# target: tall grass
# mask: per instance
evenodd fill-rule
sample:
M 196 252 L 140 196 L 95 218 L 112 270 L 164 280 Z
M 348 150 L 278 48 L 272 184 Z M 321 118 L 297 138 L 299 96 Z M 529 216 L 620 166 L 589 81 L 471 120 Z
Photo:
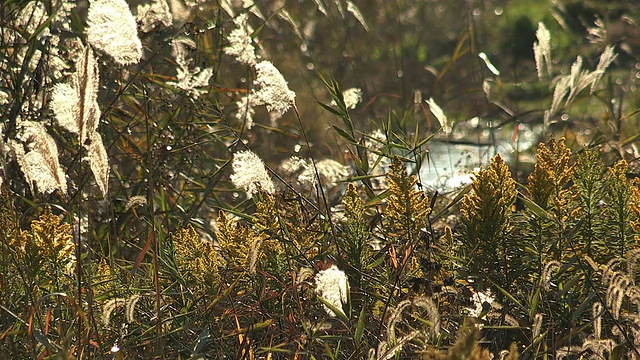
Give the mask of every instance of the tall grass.
M 0 112 L 2 116 L 0 219 L 0 358 L 356 358 L 379 359 L 406 358 L 638 358 L 637 242 L 640 235 L 640 187 L 635 174 L 637 127 L 633 80 L 623 81 L 632 55 L 623 53 L 627 42 L 609 37 L 620 24 L 615 16 L 584 25 L 588 39 L 572 33 L 570 12 L 564 5 L 505 24 L 521 30 L 527 48 L 518 50 L 508 40 L 492 43 L 494 17 L 523 10 L 509 2 L 463 3 L 463 26 L 441 1 L 412 5 L 386 1 L 216 2 L 156 0 L 139 4 L 116 0 L 75 1 L 6 1 L 1 8 Z M 469 184 L 453 189 L 429 189 L 423 168 L 436 142 L 454 150 L 456 144 L 486 145 L 496 155 L 467 175 Z M 521 132 L 540 131 L 539 143 L 524 147 Z M 562 48 L 569 38 L 581 41 L 582 46 Z

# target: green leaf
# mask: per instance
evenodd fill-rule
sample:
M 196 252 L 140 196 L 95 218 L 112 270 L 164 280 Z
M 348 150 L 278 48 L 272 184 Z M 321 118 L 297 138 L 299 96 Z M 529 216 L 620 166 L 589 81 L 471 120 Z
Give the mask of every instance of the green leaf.
M 352 144 L 357 144 L 357 142 L 355 138 L 354 138 L 344 130 L 334 125 L 331 126 L 336 130 L 337 133 L 347 141 Z
M 553 216 L 543 209 L 537 204 L 531 200 L 523 196 L 520 196 L 520 198 L 523 202 L 526 207 L 539 217 L 544 219 L 553 220 Z
M 320 296 L 318 296 L 319 301 L 321 302 L 325 305 L 336 314 L 337 317 L 341 320 L 348 323 L 350 321 L 349 320 L 342 310 L 332 304 L 327 300 Z
M 338 116 L 342 116 L 342 114 L 336 110 L 329 106 L 321 102 L 318 101 L 316 102 L 326 110 Z
M 357 321 L 354 337 L 356 346 L 360 346 L 364 332 L 365 326 L 365 312 L 366 306 L 363 305 L 359 315 L 358 322 Z
M 617 360 L 622 359 L 623 355 L 623 352 L 625 345 L 624 343 L 618 345 L 612 350 L 610 355 L 608 359 L 611 360 Z

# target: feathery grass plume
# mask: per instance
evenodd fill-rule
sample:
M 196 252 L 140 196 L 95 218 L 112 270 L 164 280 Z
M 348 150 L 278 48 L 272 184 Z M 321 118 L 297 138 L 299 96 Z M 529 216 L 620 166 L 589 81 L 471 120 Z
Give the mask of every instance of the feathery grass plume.
M 126 323 L 134 323 L 134 315 L 135 307 L 137 303 L 142 296 L 138 294 L 134 294 L 126 298 L 113 298 L 108 301 L 103 305 L 102 318 L 102 324 L 106 327 L 110 326 L 112 316 L 119 306 L 124 308 L 124 319 Z
M 101 136 L 98 132 L 95 131 L 90 135 L 88 149 L 88 155 L 86 159 L 89 163 L 96 182 L 104 198 L 106 198 L 108 191 L 110 167 L 108 155 Z
M 600 339 L 602 334 L 602 323 L 603 307 L 601 302 L 595 302 L 592 307 L 592 317 L 593 335 L 595 339 Z
M 582 68 L 583 60 L 579 55 L 576 60 L 572 65 L 570 74 L 558 77 L 555 84 L 551 107 L 548 111 L 545 111 L 545 124 L 549 121 L 551 116 L 555 115 L 559 110 L 570 105 L 575 99 L 578 94 L 588 87 L 590 87 L 590 93 L 594 92 L 599 82 L 605 71 L 618 55 L 614 53 L 612 46 L 607 46 L 601 55 L 599 62 L 595 70 L 591 72 Z M 561 104 L 564 99 L 564 105 Z
M 538 41 L 534 43 L 533 48 L 537 72 L 538 78 L 542 78 L 544 74 L 544 70 L 546 70 L 547 74 L 551 74 L 551 66 L 552 62 L 550 41 L 551 37 L 550 33 L 543 23 L 539 21 L 538 28 L 536 32 L 536 36 Z
M 425 310 L 426 319 L 428 324 L 430 328 L 430 335 L 437 337 L 440 333 L 441 320 L 437 305 L 435 303 L 431 298 L 422 296 L 417 297 L 413 298 L 411 303 L 414 308 L 421 308 Z
M 362 90 L 359 88 L 350 88 L 342 92 L 343 99 L 346 109 L 354 109 L 362 100 Z M 337 102 L 334 100 L 332 100 L 331 105 L 336 106 Z
M 220 7 L 226 12 L 228 16 L 232 18 L 236 16 L 234 9 L 234 5 L 231 0 L 221 0 L 220 3 Z M 190 6 L 194 5 L 192 0 Z M 172 0 L 175 1 L 177 0 Z
M 59 163 L 57 146 L 55 141 L 47 132 L 43 124 L 39 122 L 31 121 L 20 121 L 21 131 L 18 138 L 21 142 L 11 140 L 8 145 L 14 153 L 18 164 L 23 173 L 32 193 L 35 194 L 36 187 L 39 193 L 48 194 L 58 190 L 63 194 L 67 193 L 66 177 L 64 172 Z M 25 153 L 25 145 L 29 151 Z
M 123 0 L 92 0 L 90 4 L 87 16 L 87 24 L 86 33 L 88 42 L 93 46 L 112 57 L 119 65 L 127 65 L 139 62 L 142 56 L 142 45 L 138 35 L 136 21 L 131 12 L 127 3 Z
M 126 298 L 112 298 L 103 305 L 102 316 L 102 323 L 105 327 L 110 325 L 112 315 L 116 309 L 120 306 L 124 306 L 126 303 Z
M 313 0 L 316 5 L 317 9 L 326 17 L 329 15 L 325 6 L 321 0 Z
M 600 17 L 596 15 L 596 18 L 594 22 L 594 26 L 587 28 L 587 39 L 590 43 L 595 44 L 600 44 L 604 43 L 607 38 L 607 30 L 604 23 Z
M 421 296 L 415 298 L 401 301 L 394 307 L 390 309 L 390 314 L 385 324 L 386 330 L 386 341 L 382 349 L 379 344 L 376 359 L 389 359 L 402 351 L 402 349 L 407 342 L 418 336 L 428 334 L 429 336 L 436 337 L 440 335 L 440 323 L 441 321 L 437 306 L 431 298 Z M 412 310 L 412 317 L 420 319 L 420 323 L 424 324 L 428 326 L 428 333 L 422 330 L 414 330 L 399 339 L 396 334 L 398 325 L 403 321 L 403 312 L 409 308 Z M 424 311 L 425 318 L 420 314 L 419 309 Z
M 140 206 L 147 205 L 147 200 L 145 196 L 139 195 L 135 195 L 137 196 L 132 196 L 127 202 L 125 206 L 126 211 L 127 210 Z
M 551 287 L 551 281 L 554 274 L 557 273 L 561 266 L 560 262 L 552 260 L 545 263 L 543 270 L 540 277 L 541 285 L 544 290 L 549 291 Z
M 254 15 L 260 19 L 266 22 L 266 18 L 257 5 L 254 0 L 242 0 L 242 9 L 247 10 Z
M 397 356 L 402 350 L 407 343 L 420 335 L 420 330 L 416 330 L 396 340 L 394 345 L 390 347 L 387 341 L 381 341 L 378 345 L 377 349 L 372 348 L 369 350 L 367 360 L 388 360 L 393 358 Z
M 351 13 L 367 32 L 369 31 L 369 27 L 366 22 L 366 21 L 359 8 L 351 1 L 346 1 L 347 7 L 347 11 Z
M 634 314 L 637 314 L 640 310 L 640 289 L 637 285 L 633 285 L 628 287 L 625 294 L 627 298 L 627 300 L 629 304 L 635 307 L 635 311 Z
M 614 45 L 608 45 L 600 56 L 599 61 L 596 68 L 592 74 L 591 79 L 591 85 L 590 92 L 593 93 L 597 86 L 604 73 L 611 63 L 616 59 L 618 55 L 614 51 Z
M 627 252 L 626 256 L 627 262 L 627 273 L 631 275 L 635 274 L 636 269 L 638 265 L 638 260 L 640 260 L 640 249 L 636 247 L 633 248 L 633 249 L 628 252 Z
M 50 105 L 60 126 L 77 135 L 81 145 L 87 149 L 88 155 L 86 159 L 89 163 L 97 183 L 104 197 L 108 191 L 109 165 L 108 156 L 101 137 L 97 130 L 101 114 L 97 100 L 99 81 L 98 65 L 91 48 L 87 46 L 83 50 L 82 56 L 76 65 L 76 72 L 72 74 L 71 78 L 68 83 L 57 84 L 54 88 Z
M 184 91 L 195 100 L 206 91 L 198 88 L 209 86 L 209 79 L 213 76 L 213 68 L 208 68 L 202 69 L 196 66 L 191 71 L 190 66 L 193 60 L 187 58 L 188 53 L 187 48 L 196 48 L 195 42 L 189 38 L 181 37 L 172 40 L 171 43 L 172 54 L 178 66 L 177 69 L 176 81 L 169 81 L 165 84 L 176 87 Z
M 592 83 L 592 81 L 588 71 L 582 69 L 582 57 L 578 56 L 576 60 L 572 65 L 570 74 L 558 78 L 555 85 L 551 108 L 548 113 L 545 113 L 545 122 L 549 122 L 550 116 L 554 115 L 561 109 L 568 106 L 574 100 L 575 96 Z M 563 106 L 562 103 L 563 99 L 565 101 Z
M 128 323 L 133 323 L 134 321 L 134 315 L 135 307 L 142 296 L 138 294 L 134 294 L 128 298 L 126 303 L 125 306 L 125 318 Z
M 173 25 L 173 17 L 169 8 L 169 5 L 166 0 L 151 0 L 151 3 L 138 5 L 138 9 L 136 12 L 136 19 L 140 25 L 140 29 L 144 32 L 148 32 L 159 26 L 168 27 Z
M 582 68 L 583 61 L 582 57 L 578 56 L 571 68 L 571 72 L 569 76 L 570 80 L 569 84 L 570 86 L 570 91 L 565 103 L 566 108 L 575 98 L 579 93 L 593 83 L 593 73 L 591 73 L 587 70 Z
M 218 267 L 220 265 L 219 256 L 215 250 L 213 244 L 202 240 L 197 232 L 190 224 L 185 227 L 182 227 L 176 231 L 172 238 L 177 269 L 182 277 L 191 288 L 195 290 L 194 292 L 199 295 L 205 294 L 213 288 L 219 278 Z
M 170 27 L 173 23 L 172 13 L 166 0 L 151 0 L 150 3 L 138 5 L 136 18 L 140 25 L 141 30 L 146 33 L 154 29 L 155 27 L 160 25 L 166 27 Z
M 633 216 L 631 201 L 634 187 L 631 182 L 627 177 L 628 163 L 624 160 L 618 160 L 608 171 L 605 179 L 608 184 L 606 194 L 606 201 L 609 205 L 606 209 L 605 214 L 608 220 L 608 224 L 615 229 L 612 235 L 613 239 L 608 240 L 609 246 L 609 250 L 613 256 L 624 256 L 629 248 L 634 245 L 632 224 L 639 219 Z M 612 242 L 615 246 L 615 249 L 611 249 Z
M 3 62 L 0 62 L 0 66 L 5 74 L 9 71 L 8 67 L 9 63 L 7 56 L 8 55 L 19 64 L 28 64 L 29 73 L 34 73 L 43 55 L 43 50 L 40 46 L 32 52 L 29 48 L 31 39 L 44 42 L 44 38 L 52 42 L 55 47 L 55 42 L 59 40 L 57 36 L 52 36 L 49 26 L 43 26 L 46 22 L 54 20 L 48 17 L 47 8 L 43 2 L 35 1 L 22 3 L 24 4 L 17 9 L 3 6 L 5 19 L 12 26 L 5 26 L 0 34 L 0 39 L 8 52 L 3 52 Z M 22 83 L 25 84 L 31 80 L 29 74 L 24 75 L 28 78 Z M 10 17 L 5 17 L 10 13 Z
M 462 202 L 461 215 L 464 236 L 461 250 L 469 258 L 472 273 L 485 273 L 491 277 L 509 275 L 508 269 L 513 268 L 509 261 L 515 261 L 509 252 L 515 250 L 507 245 L 507 238 L 511 231 L 512 206 L 515 201 L 517 193 L 509 168 L 499 154 L 493 157 L 489 166 L 474 174 L 475 178 L 471 185 L 472 191 L 465 196 Z
M 251 95 L 246 95 L 236 102 L 237 110 L 235 114 L 236 119 L 245 124 L 246 129 L 251 129 L 254 123 L 253 118 L 255 111 L 252 104 Z
M 435 101 L 432 97 L 426 101 L 432 114 L 436 117 L 442 127 L 443 131 L 448 135 L 451 133 L 452 129 L 449 123 L 448 119 L 443 110 Z
M 248 150 L 236 152 L 233 157 L 232 168 L 233 166 L 233 173 L 230 177 L 233 184 L 238 188 L 244 190 L 249 198 L 261 190 L 271 194 L 275 193 L 275 187 L 266 169 L 265 165 L 258 155 Z
M 537 313 L 534 317 L 534 321 L 532 327 L 532 339 L 536 340 L 540 334 L 542 323 L 543 318 L 543 314 L 541 313 Z
M 245 64 L 253 66 L 257 65 L 257 59 L 251 36 L 253 30 L 248 23 L 248 13 L 240 13 L 233 21 L 236 27 L 235 29 L 231 31 L 227 37 L 229 45 L 224 48 L 225 54 L 235 57 L 236 61 Z
M 86 47 L 83 55 L 77 66 L 77 71 L 73 74 L 69 83 L 62 83 L 55 85 L 51 95 L 51 99 L 50 106 L 55 115 L 58 124 L 67 130 L 78 135 L 80 144 L 84 144 L 91 132 L 96 130 L 100 116 L 100 111 L 97 102 L 97 95 L 99 83 L 97 64 L 90 47 Z
M 615 320 L 619 319 L 621 306 L 626 294 L 627 287 L 633 283 L 633 279 L 623 272 L 618 271 L 614 268 L 615 264 L 611 264 L 611 266 L 608 265 L 602 278 L 603 284 L 608 284 L 608 285 L 605 297 L 605 303 L 608 308 L 611 309 L 611 314 Z M 609 275 L 606 275 L 608 271 Z
M 278 119 L 295 104 L 295 93 L 288 88 L 288 84 L 278 69 L 270 62 L 265 60 L 255 65 L 257 75 L 254 84 L 259 87 L 255 92 L 254 105 L 265 105 L 270 114 L 273 122 Z
M 300 40 L 305 41 L 305 39 L 300 30 L 300 27 L 287 10 L 283 7 L 282 7 L 277 11 L 277 16 L 282 19 L 286 22 L 290 24 L 293 30 L 296 35 Z
M 609 355 L 612 354 L 613 350 L 618 344 L 614 340 L 610 339 L 588 339 L 583 342 L 581 349 L 581 352 L 585 355 L 589 352 L 593 354 L 590 358 L 599 359 L 610 359 Z
M 599 205 L 603 199 L 605 192 L 605 185 L 603 176 L 605 170 L 598 151 L 585 148 L 578 155 L 577 166 L 576 164 L 573 180 L 578 198 L 581 205 L 578 209 L 577 217 L 583 221 L 583 225 L 578 228 L 579 240 L 586 253 L 596 256 L 600 254 L 605 254 L 604 248 L 608 246 L 604 240 L 603 227 L 603 210 Z M 590 252 L 593 246 L 598 250 L 594 253 Z M 602 261 L 602 256 L 597 258 Z
M 555 115 L 560 109 L 563 101 L 570 90 L 570 84 L 571 78 L 568 76 L 562 76 L 555 80 L 555 85 L 550 109 L 545 111 L 544 116 L 544 120 L 545 124 L 549 123 L 551 116 Z
M 345 273 L 338 269 L 336 265 L 332 265 L 328 269 L 322 270 L 317 273 L 315 277 L 316 288 L 314 292 L 338 309 L 344 314 L 343 305 L 347 303 L 349 290 L 349 284 L 348 279 Z M 337 315 L 329 307 L 323 304 L 324 309 L 330 317 L 335 317 Z

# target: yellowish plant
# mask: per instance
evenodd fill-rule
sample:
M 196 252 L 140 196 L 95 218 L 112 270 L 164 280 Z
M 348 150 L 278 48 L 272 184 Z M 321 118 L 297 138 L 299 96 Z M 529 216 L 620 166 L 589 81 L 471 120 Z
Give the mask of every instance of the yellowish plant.
M 575 169 L 575 165 L 571 164 L 570 160 L 572 153 L 570 149 L 565 145 L 564 138 L 557 140 L 552 137 L 546 143 L 540 143 L 536 155 L 537 160 L 533 172 L 529 175 L 527 189 L 532 199 L 537 205 L 546 210 L 551 208 L 558 214 L 563 213 L 572 197 L 573 189 L 567 188 L 567 184 L 572 180 Z
M 389 196 L 387 206 L 384 211 L 385 228 L 390 246 L 390 258 L 393 268 L 402 270 L 405 266 L 409 270 L 408 274 L 422 279 L 424 272 L 421 268 L 418 256 L 413 253 L 419 250 L 426 259 L 432 259 L 430 255 L 432 250 L 428 240 L 426 230 L 429 224 L 429 215 L 431 211 L 429 200 L 423 191 L 416 190 L 417 178 L 413 175 L 408 174 L 405 164 L 399 157 L 395 157 L 390 166 L 390 170 L 387 176 Z
M 219 260 L 219 256 L 215 250 L 213 244 L 207 241 L 203 241 L 192 226 L 188 225 L 177 230 L 173 236 L 173 240 L 175 252 L 175 257 L 178 269 L 182 277 L 189 283 L 193 285 L 196 292 L 202 293 L 214 286 L 219 278 L 218 272 Z
M 417 178 L 408 174 L 405 164 L 399 157 L 395 157 L 392 163 L 387 177 L 389 184 L 389 193 L 388 204 L 384 213 L 386 227 L 388 234 L 393 240 L 394 243 L 404 245 L 416 240 L 420 235 L 421 231 L 428 226 L 428 216 L 431 210 L 429 200 L 423 192 L 415 189 L 417 182 Z
M 44 257 L 56 264 L 66 265 L 72 258 L 74 247 L 70 224 L 61 222 L 61 218 L 53 214 L 49 205 L 46 205 L 43 214 L 37 219 L 31 221 L 31 233 L 30 250 L 36 251 Z
M 250 252 L 249 271 L 254 273 L 259 259 L 263 254 L 268 258 L 275 259 L 274 263 L 284 263 L 285 257 L 285 249 L 282 242 L 278 238 L 280 232 L 279 215 L 274 197 L 262 191 L 259 195 L 254 198 L 256 205 L 256 209 L 254 225 L 254 236 L 253 241 L 250 245 Z
M 538 257 L 536 265 L 539 273 L 545 261 L 551 259 L 559 261 L 565 256 L 573 254 L 564 252 L 569 247 L 565 242 L 565 237 L 579 212 L 575 203 L 578 198 L 575 185 L 571 184 L 575 171 L 575 165 L 571 163 L 572 151 L 564 144 L 564 138 L 557 140 L 552 137 L 545 143 L 540 143 L 536 156 L 537 162 L 528 178 L 527 190 L 532 201 L 551 216 L 545 217 L 534 211 L 529 215 L 530 232 L 534 240 L 529 246 Z
M 247 261 L 251 246 L 253 235 L 251 229 L 235 221 L 227 216 L 225 212 L 221 211 L 218 216 L 216 233 L 218 242 L 220 244 L 221 252 L 228 266 L 232 267 L 243 268 L 247 268 Z
M 511 231 L 511 219 L 517 192 L 515 188 L 515 182 L 511 176 L 510 170 L 500 155 L 496 155 L 491 161 L 490 165 L 476 173 L 471 186 L 471 192 L 464 197 L 461 209 L 461 217 L 463 228 L 463 252 L 469 262 L 472 273 L 483 273 L 494 279 L 506 273 L 511 261 L 507 241 Z

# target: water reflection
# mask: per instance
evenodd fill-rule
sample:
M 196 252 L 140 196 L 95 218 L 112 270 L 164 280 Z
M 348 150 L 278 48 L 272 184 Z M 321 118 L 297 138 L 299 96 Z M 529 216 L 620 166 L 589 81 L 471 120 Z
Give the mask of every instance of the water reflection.
M 441 192 L 448 192 L 462 187 L 470 183 L 472 179 L 472 172 L 478 171 L 480 167 L 488 164 L 493 156 L 498 153 L 509 163 L 514 163 L 516 155 L 520 156 L 522 152 L 528 150 L 535 144 L 542 129 L 538 126 L 533 127 L 520 123 L 514 136 L 514 129 L 504 129 L 484 130 L 474 134 L 475 140 L 470 140 L 468 136 L 461 136 L 459 131 L 455 139 L 446 137 L 434 138 L 428 144 L 428 155 L 425 159 L 419 175 L 421 183 L 429 189 Z M 523 161 L 522 156 L 518 160 Z

